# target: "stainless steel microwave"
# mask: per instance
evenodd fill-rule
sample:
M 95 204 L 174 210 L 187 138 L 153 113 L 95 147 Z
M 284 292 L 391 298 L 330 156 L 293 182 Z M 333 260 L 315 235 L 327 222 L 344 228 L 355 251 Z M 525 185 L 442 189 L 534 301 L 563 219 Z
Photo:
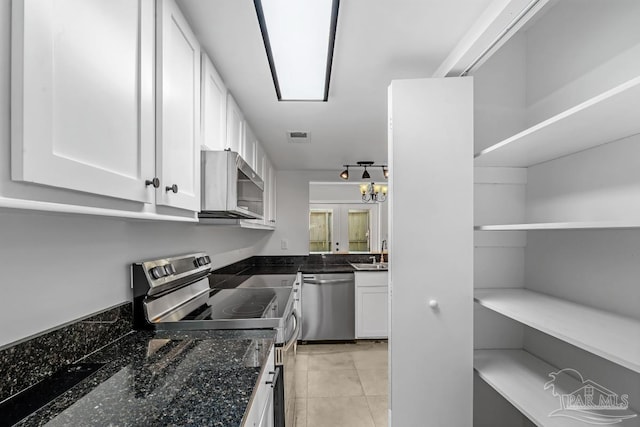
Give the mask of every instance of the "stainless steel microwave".
M 230 151 L 201 151 L 201 207 L 200 218 L 225 218 L 262 219 L 264 212 L 264 182 L 257 174 L 242 158 L 238 153 Z

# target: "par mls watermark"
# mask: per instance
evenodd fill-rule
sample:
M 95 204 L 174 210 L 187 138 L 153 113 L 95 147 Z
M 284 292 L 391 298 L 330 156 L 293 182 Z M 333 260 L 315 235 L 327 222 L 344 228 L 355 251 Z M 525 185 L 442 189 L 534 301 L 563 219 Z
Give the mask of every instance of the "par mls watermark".
M 549 374 L 551 380 L 544 384 L 544 390 L 550 390 L 553 396 L 559 398 L 560 408 L 551 412 L 548 417 L 565 417 L 596 425 L 611 425 L 620 423 L 638 415 L 629 410 L 629 396 L 625 394 L 620 395 L 591 380 L 585 379 L 576 369 L 566 368 Z

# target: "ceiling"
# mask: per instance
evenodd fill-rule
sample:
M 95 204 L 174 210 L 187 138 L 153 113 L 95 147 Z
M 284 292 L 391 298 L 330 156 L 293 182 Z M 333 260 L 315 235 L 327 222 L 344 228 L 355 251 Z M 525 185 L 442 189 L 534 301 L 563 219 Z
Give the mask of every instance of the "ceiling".
M 362 160 L 387 162 L 387 88 L 392 79 L 430 77 L 474 22 L 490 4 L 492 0 L 342 0 L 340 4 L 333 64 L 328 102 L 278 102 L 276 96 L 254 7 L 253 0 L 177 0 L 201 43 L 245 115 L 247 120 L 277 169 L 296 170 L 342 170 L 341 165 Z M 311 144 L 292 144 L 287 142 L 286 131 L 310 131 Z

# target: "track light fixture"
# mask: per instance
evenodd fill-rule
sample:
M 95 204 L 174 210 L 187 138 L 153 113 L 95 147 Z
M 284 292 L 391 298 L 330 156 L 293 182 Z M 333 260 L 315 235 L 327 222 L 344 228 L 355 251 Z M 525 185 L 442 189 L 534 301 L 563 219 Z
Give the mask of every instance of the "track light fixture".
M 365 169 L 362 175 L 362 179 L 370 179 L 371 177 L 368 168 L 378 168 L 378 167 L 382 169 L 384 178 L 388 178 L 389 171 L 387 165 L 383 164 L 377 165 L 372 161 L 359 161 L 355 164 L 347 164 L 343 165 L 346 169 L 340 173 L 340 177 L 345 180 L 349 180 L 349 168 L 359 167 Z
M 360 184 L 360 191 L 363 202 L 383 202 L 386 200 L 388 193 L 388 187 L 385 185 L 376 184 L 372 181 L 371 183 Z M 343 165 L 346 169 L 340 173 L 340 177 L 345 180 L 349 180 L 349 168 L 359 167 L 364 169 L 362 176 L 363 181 L 372 178 L 367 168 L 381 168 L 385 179 L 388 178 L 389 173 L 388 166 L 384 164 L 377 165 L 372 161 L 359 161 L 355 164 L 347 164 Z
M 341 171 L 340 177 L 343 179 L 348 180 L 349 176 L 349 166 L 347 165 L 345 170 L 342 173 Z

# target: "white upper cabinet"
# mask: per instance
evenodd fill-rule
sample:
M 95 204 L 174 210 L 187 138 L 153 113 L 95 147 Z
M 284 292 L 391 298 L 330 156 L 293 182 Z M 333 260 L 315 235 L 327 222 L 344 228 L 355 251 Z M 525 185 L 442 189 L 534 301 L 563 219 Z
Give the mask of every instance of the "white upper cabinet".
M 251 128 L 245 123 L 245 142 L 243 151 L 244 155 L 242 156 L 254 171 L 256 171 L 256 151 L 257 139 Z
M 264 224 L 271 227 L 276 227 L 276 171 L 273 165 L 269 159 L 265 156 L 265 166 L 263 179 L 265 183 L 264 202 L 265 200 L 264 220 Z
M 200 209 L 200 61 L 201 53 L 199 43 L 181 12 L 173 0 L 158 1 L 157 22 L 157 111 L 157 169 L 161 184 L 157 191 L 157 204 L 195 211 Z
M 265 161 L 266 155 L 264 149 L 259 141 L 256 141 L 255 148 L 255 165 L 256 165 L 254 169 L 264 182 L 265 178 L 264 170 L 265 168 Z
M 72 0 L 25 0 L 12 2 L 12 146 L 11 179 L 152 204 L 154 197 L 152 186 L 145 186 L 145 181 L 154 178 L 154 142 L 153 67 L 154 21 L 153 0 L 76 1 Z
M 233 97 L 229 94 L 227 94 L 227 136 L 225 149 L 230 149 L 231 151 L 238 152 L 244 159 L 245 122 L 243 114 Z
M 202 81 L 201 104 L 202 108 L 201 112 L 202 128 L 202 145 L 209 150 L 224 150 L 226 147 L 226 131 L 227 89 L 208 56 L 202 53 Z

